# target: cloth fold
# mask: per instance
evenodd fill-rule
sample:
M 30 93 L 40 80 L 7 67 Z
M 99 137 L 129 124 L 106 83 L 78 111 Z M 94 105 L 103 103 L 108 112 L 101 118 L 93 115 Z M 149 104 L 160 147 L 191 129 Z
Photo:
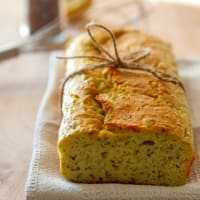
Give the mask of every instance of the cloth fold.
M 58 131 L 61 119 L 60 101 L 61 87 L 61 82 L 64 77 L 65 71 L 63 60 L 56 60 L 56 56 L 60 55 L 60 52 L 54 52 L 50 57 L 50 63 L 49 78 L 46 90 L 39 109 L 36 124 L 33 152 L 29 173 L 25 189 L 26 197 L 27 200 L 106 200 L 177 200 L 200 200 L 200 127 L 198 128 L 200 120 L 200 94 L 200 61 L 192 59 L 187 60 L 179 59 L 180 74 L 185 87 L 188 100 L 190 106 L 192 121 L 194 129 L 194 138 L 196 149 L 196 158 L 189 178 L 187 184 L 177 187 L 142 185 L 116 184 L 80 184 L 69 182 L 63 178 L 59 171 L 59 160 L 57 150 L 57 141 Z

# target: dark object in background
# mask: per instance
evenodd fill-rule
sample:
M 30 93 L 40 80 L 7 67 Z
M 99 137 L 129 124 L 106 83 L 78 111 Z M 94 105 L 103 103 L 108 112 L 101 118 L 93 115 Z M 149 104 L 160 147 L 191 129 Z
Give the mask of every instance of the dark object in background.
M 40 28 L 53 20 L 58 17 L 59 11 L 58 0 L 27 0 L 27 20 L 30 34 L 34 33 L 36 31 Z

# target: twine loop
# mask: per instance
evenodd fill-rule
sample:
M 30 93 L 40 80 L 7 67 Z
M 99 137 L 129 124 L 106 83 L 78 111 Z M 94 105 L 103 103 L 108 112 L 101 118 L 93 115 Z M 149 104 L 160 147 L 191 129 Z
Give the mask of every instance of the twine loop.
M 167 82 L 170 82 L 179 85 L 184 91 L 184 87 L 182 83 L 182 82 L 175 77 L 167 73 L 148 66 L 146 66 L 142 64 L 138 64 L 137 62 L 144 59 L 145 58 L 150 55 L 152 49 L 148 48 L 144 48 L 140 50 L 132 52 L 123 58 L 120 57 L 119 52 L 117 48 L 116 40 L 114 35 L 113 32 L 106 27 L 102 25 L 94 23 L 90 23 L 86 25 L 86 29 L 89 36 L 92 41 L 93 44 L 99 51 L 100 52 L 105 54 L 105 57 L 102 56 L 88 55 L 69 56 L 63 57 L 56 57 L 59 59 L 67 59 L 65 60 L 72 59 L 95 59 L 99 61 L 100 61 L 100 63 L 92 65 L 93 66 L 87 66 L 83 69 L 78 70 L 67 76 L 64 81 L 62 91 L 62 95 L 63 93 L 64 87 L 66 82 L 73 77 L 79 74 L 85 73 L 85 72 L 96 69 L 104 67 L 109 67 L 127 69 L 147 72 L 151 74 L 160 80 Z M 91 30 L 93 27 L 98 28 L 104 31 L 110 36 L 112 43 L 114 51 L 114 55 L 111 54 L 103 45 L 99 43 L 93 35 Z

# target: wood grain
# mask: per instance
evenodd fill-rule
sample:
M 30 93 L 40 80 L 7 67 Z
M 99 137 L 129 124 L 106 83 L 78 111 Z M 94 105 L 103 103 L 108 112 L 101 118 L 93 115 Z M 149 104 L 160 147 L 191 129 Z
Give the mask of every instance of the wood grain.
M 34 127 L 38 106 L 46 85 L 48 73 L 48 53 L 40 52 L 36 53 L 24 54 L 17 58 L 1 63 L 0 64 L 0 145 L 0 200 L 20 200 L 24 199 L 24 187 L 27 176 L 29 164 L 31 157 Z M 200 32 L 200 9 L 198 8 L 166 4 L 161 4 L 156 7 L 148 22 L 148 31 L 161 37 L 169 41 L 173 44 L 175 52 L 177 56 L 200 56 L 200 44 L 199 40 Z M 0 17 L 5 17 L 1 12 Z M 11 21 L 8 27 L 12 27 Z M 12 13 L 10 13 L 10 18 L 12 18 Z M 6 37 L 5 33 L 2 37 Z M 2 36 L 0 32 L 0 37 Z
M 0 117 L 0 143 L 1 141 L 0 150 L 0 200 L 23 199 L 24 195 L 24 186 L 27 175 L 32 149 L 32 142 L 34 130 L 34 126 L 36 115 L 40 100 L 44 91 L 46 83 L 48 71 L 48 53 L 38 53 L 36 54 L 24 55 L 12 60 L 5 62 L 0 65 Z

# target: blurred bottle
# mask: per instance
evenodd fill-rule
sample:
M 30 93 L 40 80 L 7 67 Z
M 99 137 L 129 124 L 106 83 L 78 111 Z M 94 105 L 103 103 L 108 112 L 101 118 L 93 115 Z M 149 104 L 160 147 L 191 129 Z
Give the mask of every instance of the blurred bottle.
M 20 28 L 20 34 L 23 36 L 27 36 L 31 34 L 32 34 L 45 25 L 57 18 L 58 18 L 59 13 L 58 4 L 58 0 L 26 0 L 25 5 L 25 24 L 23 24 Z

